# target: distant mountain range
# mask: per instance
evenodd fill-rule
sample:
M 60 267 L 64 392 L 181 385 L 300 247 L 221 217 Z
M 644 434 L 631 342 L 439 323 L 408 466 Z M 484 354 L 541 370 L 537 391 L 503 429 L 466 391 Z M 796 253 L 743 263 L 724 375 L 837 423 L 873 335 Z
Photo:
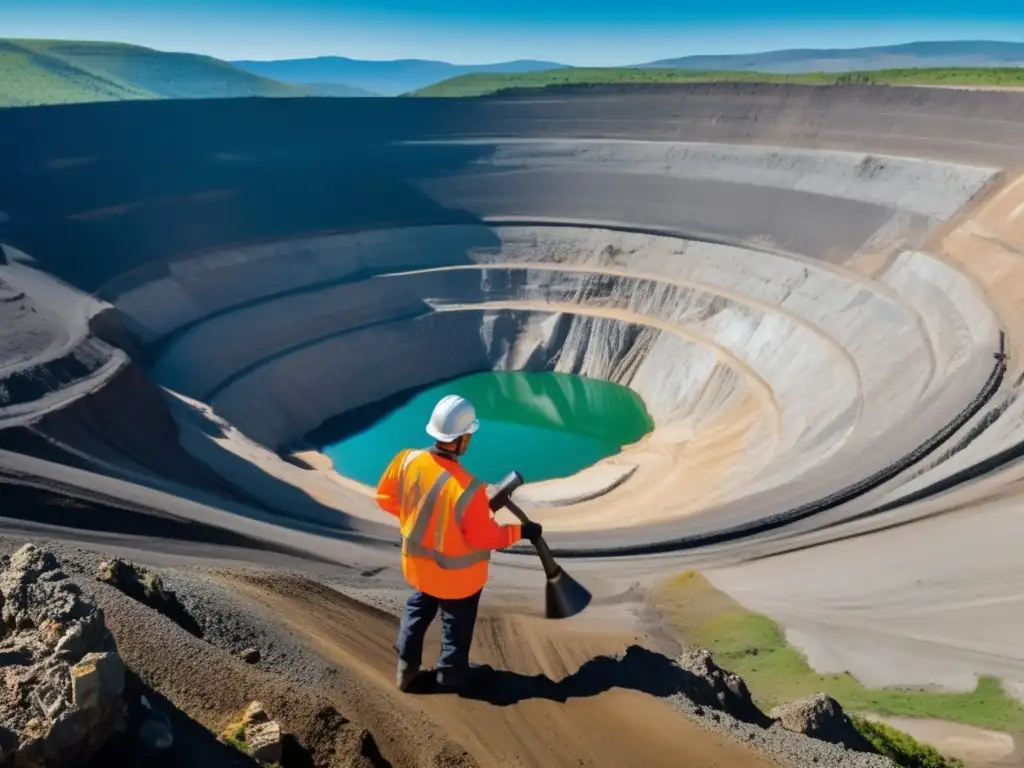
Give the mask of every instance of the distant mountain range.
M 989 41 L 938 41 L 849 49 L 794 49 L 745 54 L 688 56 L 629 65 L 633 68 L 670 68 L 711 71 L 757 71 L 769 73 L 790 74 L 817 72 L 834 72 L 933 67 L 1000 67 L 1024 65 L 1024 43 Z M 316 58 L 258 61 L 234 61 L 229 63 L 248 72 L 288 83 L 341 83 L 381 95 L 394 96 L 418 90 L 452 78 L 468 74 L 521 74 L 546 70 L 567 69 L 569 65 L 547 61 L 522 60 L 480 65 L 457 65 L 439 61 L 413 59 L 384 61 L 372 61 L 330 56 Z
M 164 52 L 120 43 L 0 39 L 0 106 L 23 106 L 58 103 L 138 99 L 240 97 L 354 96 L 369 95 L 357 89 L 335 83 L 321 84 L 284 83 L 243 71 L 215 58 L 193 54 Z
M 248 72 L 288 83 L 341 83 L 385 96 L 396 96 L 461 75 L 475 73 L 495 73 L 510 74 L 564 68 L 568 65 L 548 61 L 519 60 L 492 64 L 470 65 L 458 65 L 440 61 L 411 59 L 383 61 L 371 61 L 332 56 L 314 58 L 262 61 L 230 61 L 232 65 Z
M 656 67 L 711 71 L 754 71 L 782 74 L 859 71 L 908 68 L 967 67 L 1012 67 L 1024 65 L 1024 43 L 989 41 L 934 41 L 849 49 L 792 49 L 747 54 L 690 56 L 661 60 L 632 66 L 650 68 Z

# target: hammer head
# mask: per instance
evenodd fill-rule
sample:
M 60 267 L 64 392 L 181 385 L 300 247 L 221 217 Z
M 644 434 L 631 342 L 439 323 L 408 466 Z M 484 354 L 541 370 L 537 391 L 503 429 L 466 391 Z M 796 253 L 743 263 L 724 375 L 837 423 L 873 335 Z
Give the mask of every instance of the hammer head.
M 514 491 L 524 483 L 523 477 L 516 471 L 512 471 L 501 480 L 494 495 L 490 500 L 490 507 L 493 512 L 504 507 Z

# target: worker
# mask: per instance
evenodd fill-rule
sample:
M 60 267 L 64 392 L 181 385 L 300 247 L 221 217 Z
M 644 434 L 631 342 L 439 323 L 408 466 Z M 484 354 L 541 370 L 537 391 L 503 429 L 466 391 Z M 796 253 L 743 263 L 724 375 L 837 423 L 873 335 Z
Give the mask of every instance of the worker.
M 479 424 L 472 404 L 460 396 L 448 395 L 437 402 L 425 430 L 436 442 L 430 449 L 400 451 L 385 470 L 377 486 L 377 503 L 383 510 L 399 518 L 402 541 L 402 565 L 405 578 L 415 591 L 406 602 L 395 649 L 398 655 L 396 685 L 405 692 L 419 673 L 425 633 L 440 609 L 442 624 L 441 653 L 434 669 L 437 683 L 445 687 L 458 687 L 468 682 L 472 668 L 468 660 L 481 594 L 487 580 L 491 551 L 504 548 L 523 538 L 537 540 L 543 531 L 537 523 L 500 525 L 492 519 L 485 483 L 473 477 L 460 463 Z

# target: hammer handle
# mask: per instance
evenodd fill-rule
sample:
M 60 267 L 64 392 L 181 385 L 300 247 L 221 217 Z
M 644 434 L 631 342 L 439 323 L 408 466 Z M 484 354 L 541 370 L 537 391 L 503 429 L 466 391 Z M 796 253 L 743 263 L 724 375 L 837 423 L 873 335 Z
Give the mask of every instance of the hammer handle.
M 547 578 L 551 579 L 557 576 L 561 571 L 543 537 L 539 537 L 537 540 L 532 542 L 542 563 Z M 505 501 L 505 505 L 523 524 L 531 522 L 524 512 L 510 498 Z

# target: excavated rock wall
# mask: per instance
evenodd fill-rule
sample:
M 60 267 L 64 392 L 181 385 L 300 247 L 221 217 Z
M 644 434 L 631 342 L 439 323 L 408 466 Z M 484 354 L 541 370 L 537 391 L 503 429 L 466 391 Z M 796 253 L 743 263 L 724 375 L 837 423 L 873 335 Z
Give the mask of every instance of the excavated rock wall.
M 861 469 L 844 463 L 874 443 L 873 466 L 898 457 L 929 436 L 932 423 L 915 423 L 912 407 L 923 399 L 939 420 L 949 420 L 991 372 L 986 361 L 998 345 L 998 328 L 980 296 L 963 276 L 924 254 L 908 251 L 894 258 L 875 283 L 843 274 L 825 264 L 742 248 L 636 233 L 575 227 L 451 225 L 326 236 L 217 253 L 188 261 L 161 281 L 123 294 L 119 303 L 139 333 L 163 351 L 153 371 L 159 381 L 183 394 L 212 403 L 220 415 L 260 442 L 277 447 L 296 440 L 328 417 L 414 386 L 488 368 L 555 369 L 615 380 L 640 392 L 657 423 L 656 438 L 682 442 L 752 401 L 762 414 L 747 441 L 752 460 L 738 467 L 748 485 L 762 467 L 772 467 L 765 480 L 772 487 L 831 457 L 837 470 Z M 186 294 L 196 303 L 213 301 L 198 320 L 181 316 Z M 372 379 L 352 374 L 354 360 L 376 372 Z M 229 296 L 216 291 L 217 285 L 230 285 Z M 249 263 L 255 278 L 240 278 Z M 816 493 L 835 480 L 827 475 Z M 269 391 L 276 408 L 266 408 Z
M 975 396 L 988 372 L 999 329 L 970 284 L 923 252 L 939 224 L 986 191 L 1024 146 L 1015 118 L 1024 102 L 1019 94 L 973 94 L 911 89 L 695 85 L 671 89 L 598 89 L 540 100 L 510 96 L 452 102 L 366 103 L 340 121 L 335 105 L 322 102 L 86 106 L 64 110 L 78 128 L 72 137 L 53 130 L 48 110 L 15 115 L 0 128 L 0 145 L 20 151 L 13 175 L 0 184 L 4 239 L 32 254 L 42 267 L 115 305 L 127 330 L 138 337 L 160 383 L 206 400 L 249 435 L 273 448 L 288 443 L 330 416 L 400 389 L 485 367 L 559 367 L 628 382 L 644 395 L 658 419 L 658 437 L 677 443 L 751 413 L 745 449 L 755 458 L 741 468 L 750 490 L 767 490 L 826 461 L 831 471 L 814 473 L 805 493 L 819 493 L 877 468 L 927 437 Z M 852 256 L 869 256 L 873 281 L 830 267 Z M 465 272 L 398 275 L 396 271 L 465 267 Z M 933 298 L 953 297 L 936 311 Z
M 68 403 L 86 391 L 88 380 L 114 374 L 127 363 L 126 354 L 90 334 L 90 320 L 107 306 L 19 261 L 25 256 L 15 248 L 0 248 L 0 428 L 22 422 L 27 414 L 46 408 L 55 409 Z

